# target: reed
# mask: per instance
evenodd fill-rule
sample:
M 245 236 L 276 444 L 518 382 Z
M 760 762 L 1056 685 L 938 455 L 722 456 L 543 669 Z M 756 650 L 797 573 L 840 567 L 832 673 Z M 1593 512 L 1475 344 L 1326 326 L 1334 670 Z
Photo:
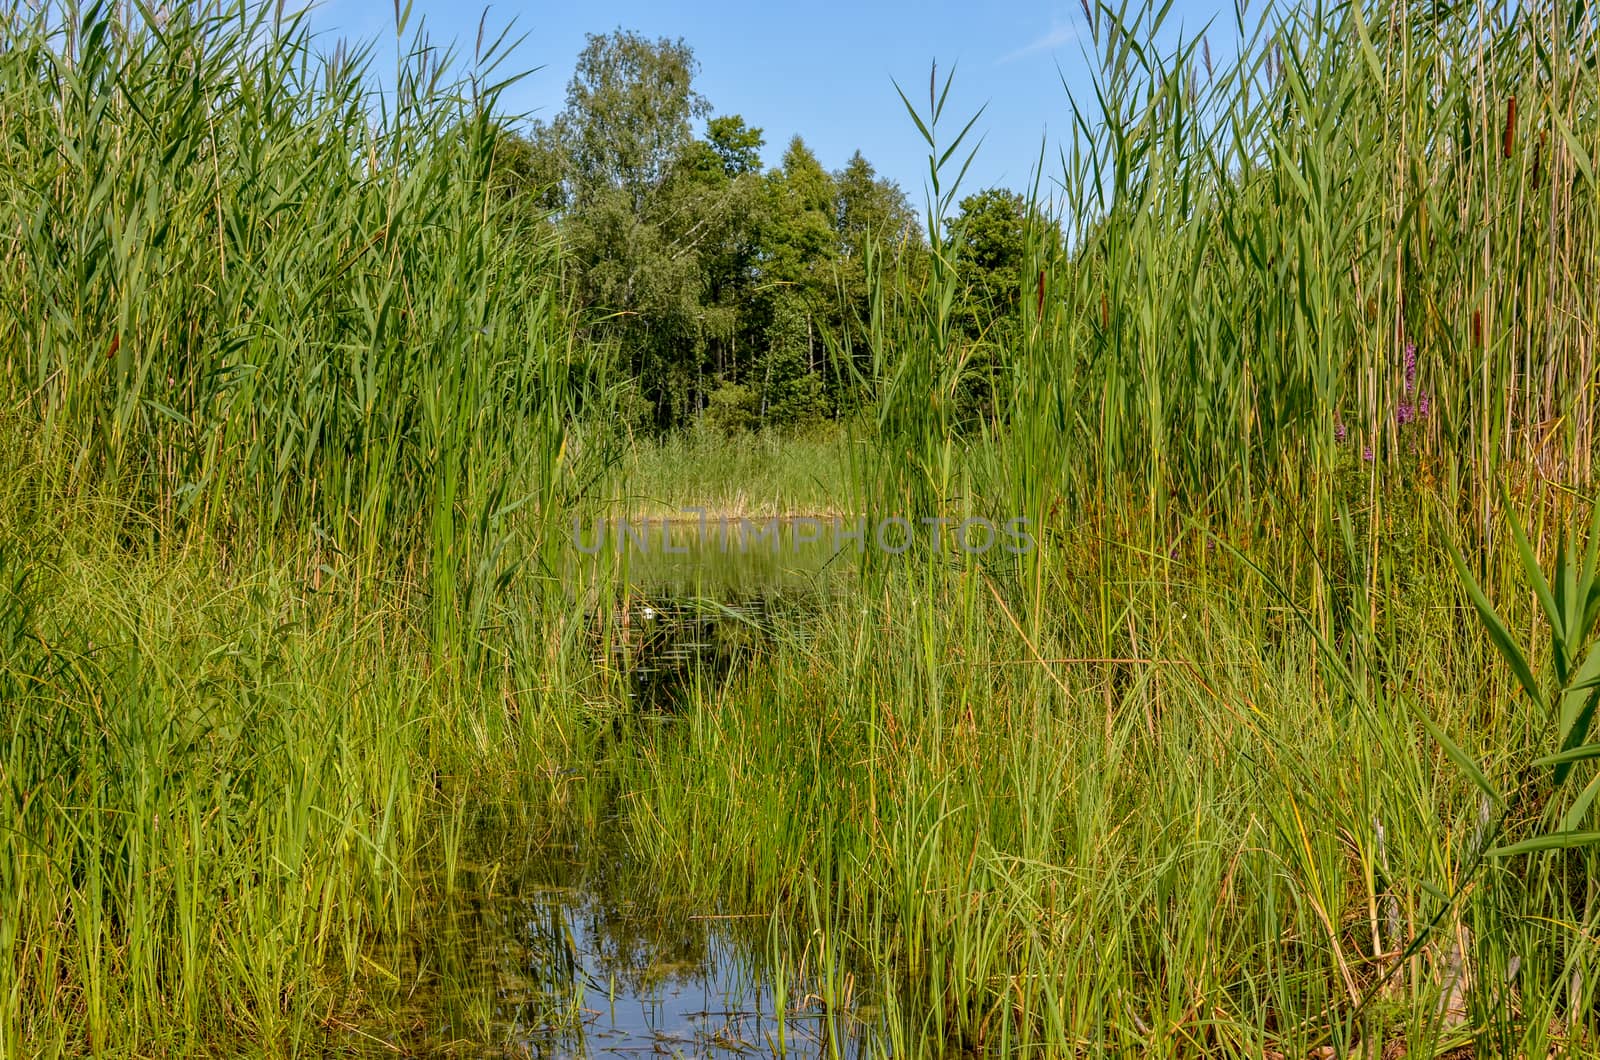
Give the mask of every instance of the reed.
M 549 239 L 495 191 L 497 47 L 458 68 L 402 27 L 389 94 L 369 94 L 375 45 L 319 57 L 301 19 L 255 3 L 173 6 L 163 18 L 107 4 L 0 13 L 0 345 L 0 909 L 0 1054 L 295 1054 L 347 1047 L 407 1020 L 406 996 L 434 997 L 453 1034 L 503 1048 L 501 1018 L 456 935 L 410 944 L 500 836 L 508 858 L 605 827 L 619 830 L 636 867 L 710 910 L 767 917 L 780 992 L 802 983 L 839 1022 L 865 996 L 885 1053 L 1174 1056 L 1431 1055 L 1466 1044 L 1495 1056 L 1590 1050 L 1597 1035 L 1588 660 L 1593 649 L 1592 475 L 1600 220 L 1594 15 L 1566 1 L 1456 8 L 1373 2 L 1235 15 L 1240 50 L 1174 36 L 1163 7 L 1092 7 L 1095 98 L 1063 102 L 1075 123 L 1020 276 L 1021 341 L 1000 350 L 953 328 L 964 233 L 945 229 L 973 126 L 943 111 L 948 79 L 904 95 L 930 150 L 930 260 L 900 273 L 874 254 L 868 350 L 839 350 L 872 399 L 839 438 L 729 441 L 702 435 L 619 449 L 600 352 L 574 343 Z M 687 678 L 668 713 L 637 711 L 621 694 L 606 610 L 626 571 L 568 562 L 570 516 L 707 502 L 925 518 L 1030 518 L 1036 547 L 1022 556 L 928 548 L 848 565 L 779 631 L 740 639 L 734 664 Z M 582 993 L 545 968 L 538 1020 L 578 1020 Z M 985 421 L 955 415 L 979 365 L 996 402 Z
M 562 640 L 538 617 L 566 605 L 548 557 L 564 544 L 565 513 L 602 452 L 579 438 L 575 418 L 600 360 L 573 343 L 555 287 L 549 236 L 521 224 L 495 188 L 500 43 L 488 42 L 465 68 L 399 23 L 389 93 L 373 96 L 375 44 L 320 52 L 301 15 L 264 3 L 97 4 L 7 5 L 0 13 L 0 305 L 6 461 L 0 512 L 0 820 L 0 902 L 0 1054 L 229 1053 L 249 1042 L 272 1054 L 321 1049 L 378 941 L 409 931 L 425 874 L 454 856 L 462 790 L 541 769 L 545 724 L 533 707 L 548 690 L 537 671 Z

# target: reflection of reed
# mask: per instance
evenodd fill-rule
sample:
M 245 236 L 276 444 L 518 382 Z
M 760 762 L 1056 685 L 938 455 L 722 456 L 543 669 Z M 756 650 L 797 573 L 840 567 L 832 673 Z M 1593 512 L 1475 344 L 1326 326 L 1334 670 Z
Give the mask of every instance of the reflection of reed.
M 437 908 L 433 917 L 383 955 L 396 996 L 389 1000 L 398 1025 L 387 1038 L 410 1055 L 433 1053 L 447 1043 L 457 1053 L 464 1042 L 478 1042 L 485 1052 L 495 1052 L 514 1042 L 536 1054 L 567 1053 L 580 1041 L 580 963 L 560 905 L 539 894 L 499 895 L 468 887 Z
M 593 659 L 603 676 L 620 680 L 626 700 L 640 709 L 662 711 L 677 709 L 696 683 L 713 689 L 730 678 L 743 665 L 760 656 L 776 639 L 793 637 L 803 628 L 806 617 L 817 611 L 820 593 L 814 590 L 766 590 L 726 595 L 721 601 L 692 596 L 676 596 L 666 586 L 647 591 L 630 586 L 612 607 L 592 611 L 587 622 Z
M 534 854 L 511 874 L 487 857 L 458 870 L 458 890 L 436 907 L 432 918 L 382 956 L 390 994 L 381 1008 L 401 1014 L 385 1038 L 408 1054 L 572 1056 L 649 1052 L 654 1049 L 699 1056 L 772 1055 L 780 1038 L 789 1056 L 829 1056 L 824 1015 L 805 1004 L 809 991 L 770 963 L 774 950 L 767 917 L 698 916 L 680 900 L 661 892 L 660 881 L 637 869 L 618 846 L 608 843 L 582 859 Z M 843 1044 L 841 1055 L 858 1055 L 861 1042 Z

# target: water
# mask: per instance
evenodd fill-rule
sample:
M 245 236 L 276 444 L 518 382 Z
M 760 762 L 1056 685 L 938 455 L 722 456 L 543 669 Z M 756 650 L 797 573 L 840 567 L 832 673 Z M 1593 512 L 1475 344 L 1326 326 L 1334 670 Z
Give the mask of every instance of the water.
M 379 954 L 368 990 L 372 1016 L 347 1021 L 338 1047 L 359 1054 L 523 1057 L 858 1057 L 870 1054 L 875 1016 L 846 969 L 821 977 L 804 938 L 764 915 L 731 915 L 675 895 L 670 882 L 650 878 L 626 856 L 626 821 L 613 791 L 597 832 L 536 841 L 505 821 L 477 829 L 478 862 L 460 869 L 418 929 Z M 688 697 L 757 664 L 778 638 L 805 637 L 807 620 L 852 570 L 851 555 L 785 521 L 756 547 L 745 547 L 687 522 L 660 526 L 589 555 L 577 553 L 569 575 L 586 617 L 598 680 L 635 717 L 670 718 Z
M 839 539 L 831 522 L 822 519 L 786 518 L 766 520 L 700 519 L 690 518 L 597 522 L 577 528 L 569 554 L 574 563 L 570 573 L 587 579 L 603 568 L 621 583 L 669 589 L 681 595 L 712 591 L 738 594 L 817 585 L 851 571 L 859 553 L 854 542 Z
M 557 855 L 509 876 L 493 862 L 467 869 L 421 930 L 381 955 L 391 998 L 380 1007 L 394 1023 L 386 1031 L 350 1026 L 341 1045 L 356 1052 L 497 1057 L 857 1057 L 869 1055 L 872 1011 L 847 995 L 826 1006 L 805 957 L 768 917 L 720 916 L 671 895 L 630 868 L 624 853 L 610 849 L 585 865 Z
M 699 686 L 702 692 L 757 661 L 778 639 L 804 639 L 809 618 L 854 572 L 855 552 L 833 541 L 830 530 L 798 520 L 774 520 L 759 534 L 735 523 L 662 522 L 586 530 L 582 542 L 595 553 L 580 554 L 570 573 L 574 584 L 592 587 L 577 594 L 588 617 L 592 654 L 603 678 L 623 678 L 621 695 L 641 710 L 672 710 Z

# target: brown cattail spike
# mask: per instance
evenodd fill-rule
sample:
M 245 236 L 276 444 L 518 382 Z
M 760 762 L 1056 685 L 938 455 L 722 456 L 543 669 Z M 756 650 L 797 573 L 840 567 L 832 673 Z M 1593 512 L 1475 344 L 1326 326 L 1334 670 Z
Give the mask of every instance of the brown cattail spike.
M 1103 330 L 1109 330 L 1109 306 L 1106 294 L 1103 291 L 1100 304 Z
M 1503 138 L 1503 156 L 1507 159 L 1511 159 L 1515 140 L 1516 116 L 1516 97 L 1513 95 L 1508 99 L 1505 126 Z
M 1481 348 L 1483 344 L 1482 339 L 1482 319 L 1480 310 L 1475 310 L 1473 314 L 1472 322 L 1473 344 L 1475 348 Z

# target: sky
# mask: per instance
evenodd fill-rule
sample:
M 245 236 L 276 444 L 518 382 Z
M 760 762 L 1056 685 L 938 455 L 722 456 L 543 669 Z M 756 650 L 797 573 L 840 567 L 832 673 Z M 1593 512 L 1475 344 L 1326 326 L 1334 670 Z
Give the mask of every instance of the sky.
M 944 119 L 952 135 L 981 107 L 985 108 L 973 130 L 983 140 L 962 187 L 973 191 L 996 185 L 1024 190 L 1046 144 L 1045 177 L 1056 171 L 1056 145 L 1073 121 L 1069 90 L 1082 106 L 1093 107 L 1091 39 L 1079 1 L 1020 0 L 1005 3 L 815 0 L 802 4 L 754 0 L 679 3 L 624 0 L 502 1 L 487 7 L 487 25 L 496 32 L 510 22 L 523 41 L 511 57 L 510 68 L 533 71 L 502 97 L 506 109 L 549 120 L 561 109 L 572 68 L 588 34 L 627 28 L 650 37 L 684 38 L 701 64 L 695 86 L 718 114 L 736 113 L 765 133 L 765 164 L 775 166 L 792 136 L 800 134 L 826 168 L 839 169 L 859 149 L 881 174 L 897 181 L 916 205 L 925 202 L 927 151 L 894 88 L 897 81 L 915 104 L 926 105 L 930 64 L 956 72 Z M 330 49 L 340 37 L 394 41 L 394 0 L 316 0 L 311 24 Z M 459 41 L 459 50 L 471 55 L 485 7 L 481 0 L 413 0 L 411 29 L 420 18 L 434 42 Z M 1193 36 L 1210 24 L 1209 39 L 1220 57 L 1235 38 L 1232 0 L 1173 0 L 1165 36 Z

